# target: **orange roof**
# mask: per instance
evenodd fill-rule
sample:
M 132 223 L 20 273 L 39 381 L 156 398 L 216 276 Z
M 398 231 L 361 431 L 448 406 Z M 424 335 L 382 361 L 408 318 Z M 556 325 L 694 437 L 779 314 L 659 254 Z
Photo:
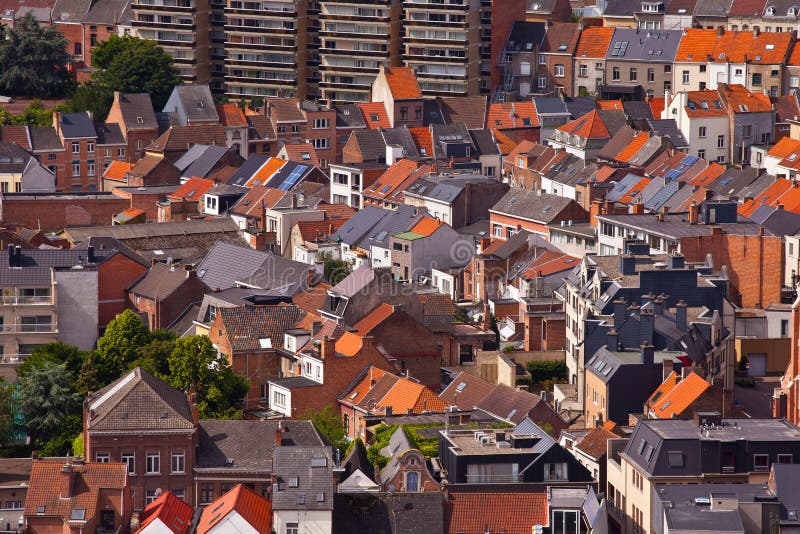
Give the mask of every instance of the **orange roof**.
M 288 160 L 294 162 L 319 166 L 319 160 L 316 149 L 314 147 L 311 143 L 305 142 L 307 143 L 288 143 L 283 146 L 283 150 L 285 150 Z
M 698 186 L 694 192 L 682 203 L 673 212 L 688 212 L 693 202 L 698 206 L 708 197 L 708 190 L 704 187 Z
M 576 49 L 575 56 L 577 59 L 584 58 L 600 58 L 604 59 L 608 50 L 614 31 L 614 27 L 599 27 L 593 26 L 584 29 L 581 33 L 579 42 Z
M 763 192 L 751 200 L 744 203 L 738 210 L 740 214 L 746 217 L 751 216 L 756 209 L 762 205 L 774 205 L 778 198 L 786 192 L 792 186 L 790 181 L 786 179 L 778 179 Z
M 445 223 L 439 220 L 432 217 L 426 216 L 421 219 L 410 231 L 412 232 L 426 237 L 432 235 L 437 229 Z
M 627 204 L 633 204 L 637 199 L 646 186 L 650 183 L 650 178 L 646 177 L 643 177 L 621 197 L 616 202 Z
M 616 168 L 608 166 L 602 166 L 595 172 L 594 177 L 597 182 L 602 183 L 614 174 L 617 170 Z
M 702 91 L 691 91 L 687 93 L 687 104 L 685 111 L 688 117 L 698 118 L 705 117 L 722 117 L 727 116 L 727 112 L 717 91 L 707 90 Z
M 530 128 L 540 126 L 536 109 L 532 100 L 530 101 L 498 103 L 493 103 L 489 105 L 487 116 L 487 128 L 500 129 Z
M 790 53 L 787 65 L 795 66 L 796 65 L 800 65 L 800 46 L 794 44 Z
M 279 158 L 272 157 L 266 161 L 253 176 L 249 179 L 245 185 L 245 187 L 262 186 L 267 183 L 272 176 L 285 165 L 287 161 Z
M 328 296 L 327 292 L 332 286 L 326 282 L 320 281 L 315 286 L 299 291 L 292 296 L 292 303 L 308 313 L 303 319 L 310 323 L 299 328 L 304 328 L 313 329 L 313 321 L 319 321 L 321 318 L 316 313 L 324 304 Z
M 432 137 L 429 128 L 425 127 L 419 127 L 417 128 L 409 128 L 409 131 L 416 146 L 422 156 L 433 156 L 433 150 Z
M 509 154 L 514 148 L 516 144 L 516 142 L 501 131 L 496 129 L 491 129 L 492 133 L 494 134 L 495 140 L 502 154 L 505 155 Z
M 454 534 L 461 532 L 475 533 L 488 532 L 505 532 L 509 534 L 531 533 L 535 524 L 548 525 L 548 505 L 546 492 L 463 492 L 449 491 L 445 506 L 445 534 Z
M 597 109 L 604 110 L 623 110 L 622 101 L 618 99 L 616 100 L 597 100 L 596 105 Z
M 355 213 L 355 209 L 345 204 L 321 202 L 317 206 L 317 210 L 324 211 L 326 220 L 335 219 L 348 219 Z
M 662 396 L 653 401 L 648 401 L 651 410 L 657 418 L 663 419 L 667 419 L 682 415 L 685 410 L 707 390 L 712 386 L 708 382 L 695 373 L 690 373 Z
M 723 95 L 734 112 L 743 112 L 747 111 L 751 112 L 772 111 L 772 104 L 768 96 L 762 93 L 752 92 L 740 85 L 720 85 L 719 92 Z
M 145 214 L 145 211 L 141 209 L 132 207 L 126 209 L 122 211 L 119 215 L 121 215 L 132 218 L 135 217 Z
M 393 413 L 407 413 L 409 409 L 414 413 L 421 413 L 424 411 L 444 412 L 447 408 L 446 403 L 439 398 L 432 390 L 418 383 L 405 378 L 399 378 L 383 398 L 376 403 L 375 410 L 385 411 L 385 407 L 392 407 Z
M 190 200 L 193 201 L 199 201 L 205 193 L 207 193 L 214 185 L 214 181 L 197 177 L 192 177 L 172 193 L 169 196 L 169 198 Z
M 223 126 L 236 127 L 249 127 L 245 116 L 241 109 L 234 103 L 228 103 L 226 104 L 220 104 L 216 106 L 220 121 Z
M 272 527 L 272 515 L 271 502 L 248 488 L 242 484 L 238 485 L 205 507 L 202 513 L 196 530 L 197 534 L 205 534 L 214 528 L 234 511 L 240 516 L 257 532 L 270 532 Z
M 787 158 L 790 154 L 800 152 L 800 140 L 793 139 L 787 136 L 782 138 L 771 148 L 767 151 L 767 155 L 773 157 L 781 159 Z
M 579 263 L 580 259 L 555 251 L 547 250 L 542 255 L 529 265 L 522 274 L 523 279 L 530 279 L 541 276 L 546 276 L 571 269 Z
M 102 177 L 120 181 L 124 181 L 127 174 L 133 166 L 133 164 L 118 160 L 114 160 L 104 172 Z
M 363 340 L 358 334 L 351 332 L 346 332 L 335 342 L 335 351 L 340 354 L 350 357 L 357 355 L 363 345 Z
M 688 183 L 694 186 L 699 186 L 706 187 L 714 181 L 725 171 L 726 167 L 715 162 L 711 162 L 707 168 L 702 171 L 696 176 L 691 179 Z
M 714 52 L 718 38 L 717 29 L 704 29 L 690 28 L 684 30 L 676 53 L 675 62 L 691 62 L 706 63 L 708 59 Z
M 558 130 L 567 133 L 588 139 L 606 139 L 611 137 L 609 132 L 602 120 L 597 110 L 593 110 L 588 113 L 559 127 Z
M 384 72 L 387 83 L 395 100 L 412 99 L 417 99 L 422 98 L 422 93 L 415 75 L 413 69 L 406 67 L 384 67 Z
M 147 505 L 140 515 L 140 527 L 137 533 L 142 531 L 148 526 L 158 520 L 171 532 L 175 534 L 184 534 L 190 530 L 194 511 L 192 507 L 176 496 L 171 491 L 166 491 L 154 501 Z
M 655 119 L 660 119 L 662 113 L 665 108 L 665 97 L 651 97 L 647 101 L 651 109 L 651 113 Z
M 418 168 L 418 164 L 412 160 L 402 159 L 393 164 L 368 187 L 364 194 L 373 197 L 384 198 L 390 195 L 410 177 L 414 175 Z
M 348 220 L 342 218 L 338 219 L 317 221 L 300 221 L 296 223 L 302 239 L 307 242 L 323 242 L 342 225 Z
M 792 181 L 792 187 L 780 196 L 773 204 L 774 208 L 781 204 L 785 210 L 795 213 L 800 212 L 800 188 L 796 181 Z
M 375 102 L 373 103 L 357 103 L 364 117 L 365 122 L 370 129 L 385 128 L 390 128 L 391 126 L 388 116 L 383 103 L 379 102 Z
M 234 206 L 232 211 L 238 214 L 254 216 L 260 218 L 262 207 L 270 208 L 276 205 L 288 192 L 277 189 L 259 186 L 253 186 L 244 196 L 240 198 Z
M 650 138 L 649 134 L 645 132 L 637 132 L 629 144 L 616 155 L 615 159 L 624 162 L 628 162 L 644 145 Z
M 355 405 L 360 403 L 373 386 L 375 382 L 388 372 L 384 370 L 371 365 L 364 372 L 363 378 L 356 383 L 352 388 L 344 393 L 341 400 L 350 404 Z
M 360 336 L 367 336 L 375 328 L 391 316 L 394 312 L 394 307 L 391 305 L 386 303 L 382 303 L 354 325 L 354 328 Z

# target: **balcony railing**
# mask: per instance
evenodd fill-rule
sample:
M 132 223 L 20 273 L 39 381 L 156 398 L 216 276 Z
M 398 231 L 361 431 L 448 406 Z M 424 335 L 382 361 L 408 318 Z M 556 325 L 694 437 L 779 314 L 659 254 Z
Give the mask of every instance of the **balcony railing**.
M 53 298 L 50 296 L 18 296 L 12 295 L 10 296 L 0 296 L 0 304 L 5 305 L 53 305 Z
M 487 474 L 473 475 L 467 474 L 466 479 L 468 484 L 489 484 L 512 483 L 517 483 L 522 482 L 522 476 L 510 474 L 504 475 L 485 475 Z
M 49 324 L 12 324 L 0 326 L 0 333 L 5 334 L 34 333 L 58 333 L 57 328 L 55 324 L 51 323 Z

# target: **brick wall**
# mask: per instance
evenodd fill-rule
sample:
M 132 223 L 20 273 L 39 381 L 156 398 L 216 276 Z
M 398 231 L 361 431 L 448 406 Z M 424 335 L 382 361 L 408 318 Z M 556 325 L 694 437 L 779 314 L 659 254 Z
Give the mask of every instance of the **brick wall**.
M 116 254 L 101 264 L 98 269 L 98 327 L 103 328 L 128 306 L 127 289 L 143 274 L 147 271 L 147 267 L 133 260 L 122 254 Z
M 0 197 L 0 220 L 5 224 L 18 224 L 32 228 L 39 228 L 46 230 L 58 231 L 69 226 L 102 226 L 111 224 L 113 215 L 129 208 L 129 201 L 112 195 L 99 195 L 75 196 L 67 195 L 59 197 L 54 195 L 38 196 L 26 195 L 19 197 L 7 194 Z

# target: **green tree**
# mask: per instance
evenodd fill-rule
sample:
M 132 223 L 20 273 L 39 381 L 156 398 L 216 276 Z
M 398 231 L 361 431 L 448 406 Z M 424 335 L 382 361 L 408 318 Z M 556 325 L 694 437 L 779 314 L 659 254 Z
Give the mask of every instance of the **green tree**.
M 14 385 L 7 382 L 4 378 L 0 377 L 0 444 L 8 444 L 12 439 L 14 428 L 14 416 L 15 412 L 14 405 Z
M 199 413 L 201 418 L 241 418 L 241 406 L 250 386 L 247 380 L 235 373 L 226 360 L 217 353 L 207 336 L 187 336 L 176 340 L 174 348 L 168 359 L 169 374 L 163 378 L 174 387 L 186 391 L 194 386 L 196 393 Z
M 72 112 L 87 111 L 91 111 L 96 121 L 104 121 L 113 103 L 113 91 L 101 83 L 95 80 L 90 80 L 77 87 L 69 99 L 68 104 Z
M 51 437 L 60 435 L 66 418 L 71 415 L 79 415 L 81 410 L 81 395 L 75 391 L 71 372 L 67 368 L 67 363 L 45 363 L 40 367 L 33 368 L 26 376 L 20 378 L 18 383 L 20 409 L 26 421 L 28 433 L 33 443 L 44 443 Z
M 51 457 L 65 456 L 69 454 L 74 454 L 73 444 L 82 431 L 82 415 L 79 413 L 75 414 L 70 414 L 66 416 L 55 432 L 40 449 L 40 456 Z
M 319 255 L 319 260 L 323 265 L 323 273 L 325 277 L 332 285 L 336 285 L 350 273 L 352 269 L 352 265 L 349 261 L 335 259 L 330 253 L 324 253 Z
M 101 384 L 109 383 L 119 377 L 139 355 L 139 349 L 150 341 L 150 332 L 139 316 L 131 310 L 127 309 L 112 320 L 109 324 L 103 336 L 98 339 L 97 346 L 98 351 L 97 370 Z
M 348 446 L 346 431 L 341 417 L 330 403 L 320 410 L 309 409 L 302 415 L 302 419 L 310 420 L 320 434 L 326 438 L 331 445 L 339 449 L 342 456 L 343 457 Z
M 149 41 L 130 36 L 111 36 L 108 41 L 100 42 L 93 50 L 93 66 L 99 69 L 93 76 L 93 80 L 108 90 L 139 93 L 149 93 L 156 109 L 161 109 L 175 86 L 181 83 L 179 74 L 173 63 L 173 58 L 153 41 Z
M 93 391 L 96 391 L 102 387 L 97 361 L 98 361 L 98 356 L 96 351 L 90 351 L 81 366 L 75 382 L 76 390 L 84 396 Z
M 31 12 L 15 21 L 14 27 L 5 29 L 4 40 L 0 40 L 0 93 L 15 96 L 30 96 L 45 97 L 64 96 L 71 89 L 72 84 L 67 67 L 70 58 L 66 50 L 67 42 L 63 34 L 53 26 L 40 26 Z
M 175 347 L 175 340 L 173 335 L 173 339 L 154 339 L 139 349 L 139 357 L 130 364 L 130 368 L 140 367 L 160 378 L 169 375 L 169 364 L 168 360 Z

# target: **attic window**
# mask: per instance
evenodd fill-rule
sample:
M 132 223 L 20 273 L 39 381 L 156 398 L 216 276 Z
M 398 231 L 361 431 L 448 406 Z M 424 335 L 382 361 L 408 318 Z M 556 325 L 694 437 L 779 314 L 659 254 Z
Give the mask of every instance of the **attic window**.
M 202 101 L 198 101 L 196 107 L 199 109 L 203 109 L 204 107 L 204 102 Z
M 532 121 L 531 119 L 526 117 L 527 118 L 523 118 L 523 125 L 526 126 L 532 126 Z
M 765 49 L 768 50 L 774 50 L 775 46 L 774 44 L 766 44 Z M 761 56 L 756 56 L 759 57 Z
M 305 494 L 298 494 L 296 497 L 296 501 L 298 505 L 305 505 L 306 501 Z
M 743 104 L 740 104 L 739 107 L 741 112 L 747 112 L 748 110 L 747 106 Z
M 756 55 L 754 59 L 756 61 L 761 61 L 762 57 L 761 55 Z
M 562 44 L 558 46 L 558 51 L 565 51 L 567 50 L 567 46 L 566 44 Z
M 354 400 L 358 395 L 358 391 L 355 392 L 349 396 L 349 400 Z
M 37 506 L 37 508 L 36 513 L 40 515 L 44 514 L 45 512 L 46 507 L 43 505 L 39 505 L 41 506 Z
M 70 517 L 70 521 L 85 521 L 86 510 L 85 508 L 73 508 Z
M 684 459 L 683 452 L 679 451 L 668 451 L 668 462 L 670 467 L 680 468 L 684 467 Z
M 371 114 L 370 116 L 370 120 L 374 122 L 380 121 L 379 120 L 379 115 L 377 114 Z
M 541 8 L 541 4 L 537 3 L 533 3 L 531 9 L 535 11 L 542 9 Z
M 327 467 L 327 458 L 323 457 L 319 458 L 312 458 L 311 463 L 311 467 Z
M 646 440 L 642 440 L 638 448 L 638 454 L 641 455 L 646 447 L 647 445 L 647 444 Z
M 138 116 L 137 115 L 136 120 L 138 124 L 143 124 L 144 122 L 144 120 L 142 116 Z
M 311 160 L 310 153 L 306 152 L 302 152 L 301 155 L 301 159 L 306 160 Z
M 466 388 L 467 384 L 466 382 L 460 382 L 456 388 L 457 393 L 458 392 L 461 392 Z
M 317 502 L 325 502 L 325 494 L 324 492 L 321 492 L 317 493 Z
M 495 124 L 498 126 L 500 126 L 502 123 L 502 121 L 500 120 L 495 120 Z
M 295 488 L 299 487 L 299 478 L 297 477 L 290 477 L 289 480 L 289 487 L 291 488 Z

